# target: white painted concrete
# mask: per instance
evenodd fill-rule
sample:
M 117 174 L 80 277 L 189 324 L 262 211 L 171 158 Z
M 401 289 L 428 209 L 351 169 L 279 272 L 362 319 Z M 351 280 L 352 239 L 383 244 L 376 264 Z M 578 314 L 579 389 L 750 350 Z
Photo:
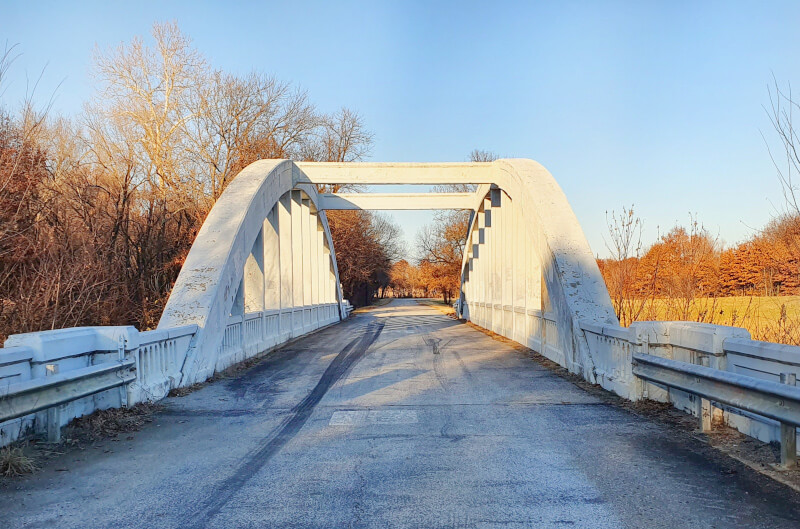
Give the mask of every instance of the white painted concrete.
M 632 324 L 631 330 L 640 352 L 683 362 L 700 365 L 779 383 L 781 372 L 800 376 L 800 347 L 751 340 L 748 331 L 742 328 L 690 322 L 639 322 Z M 741 432 L 766 442 L 780 441 L 780 424 L 773 420 L 730 407 L 720 408 L 713 407 L 712 412 L 715 419 L 737 429 Z M 677 408 L 699 417 L 701 403 L 699 398 L 676 389 L 662 388 L 646 382 L 640 390 L 651 400 L 671 403 Z
M 336 193 L 320 195 L 320 208 L 326 210 L 430 210 L 453 209 L 472 209 L 475 199 L 475 193 Z
M 529 281 L 532 289 L 539 279 L 539 269 L 543 280 L 542 297 L 526 296 L 525 305 L 516 307 L 521 311 L 542 310 L 552 312 L 557 321 L 551 334 L 557 334 L 559 342 L 557 360 L 592 382 L 596 381 L 595 363 L 580 325 L 581 321 L 608 324 L 618 324 L 606 287 L 591 250 L 563 192 L 547 170 L 533 160 L 510 159 L 483 163 L 298 163 L 309 182 L 324 184 L 434 184 L 463 183 L 492 185 L 488 201 L 482 200 L 486 225 L 481 233 L 487 250 L 478 260 L 465 252 L 464 270 L 483 270 L 485 285 L 479 279 L 474 289 L 465 285 L 463 302 L 467 308 L 466 316 L 471 318 L 468 307 L 475 302 L 492 304 L 488 316 L 480 324 L 513 340 L 532 335 L 521 319 L 514 316 L 513 290 L 524 281 L 527 293 Z M 520 238 L 532 249 L 527 268 L 514 259 Z M 472 247 L 479 215 L 475 215 L 468 245 Z
M 352 184 L 361 185 L 386 184 L 423 185 L 446 184 L 493 184 L 495 180 L 493 173 L 493 162 L 437 163 L 398 163 L 394 162 L 384 163 L 346 162 L 342 163 L 330 162 L 296 162 L 297 166 L 304 175 L 302 182 L 317 184 Z
M 182 369 L 184 385 L 207 379 L 216 371 L 225 368 L 235 357 L 220 354 L 235 338 L 228 336 L 229 344 L 224 343 L 229 317 L 264 307 L 293 308 L 292 313 L 280 312 L 279 332 L 283 341 L 328 323 L 312 307 L 312 268 L 311 260 L 325 256 L 330 262 L 320 266 L 332 268 L 336 303 L 342 303 L 334 254 L 311 249 L 311 244 L 318 245 L 319 239 L 310 227 L 312 206 L 316 212 L 318 199 L 312 187 L 296 188 L 304 180 L 293 162 L 282 160 L 263 160 L 246 167 L 228 187 L 213 208 L 197 236 L 159 322 L 159 330 L 195 323 L 199 329 L 190 346 Z M 332 246 L 324 212 L 314 216 L 323 234 L 323 243 Z M 280 300 L 276 299 L 275 270 L 280 271 Z M 271 246 L 264 245 L 264 228 L 267 224 Z M 269 262 L 269 276 L 264 272 Z M 272 297 L 268 300 L 264 297 L 268 292 Z M 275 223 L 280 234 L 274 232 Z
M 64 374 L 113 360 L 122 359 L 139 348 L 139 332 L 133 327 L 80 327 L 67 329 L 12 335 L 6 340 L 4 348 L 0 349 L 0 398 L 14 384 Z M 74 418 L 90 413 L 95 410 L 121 406 L 127 404 L 127 388 L 122 387 L 75 400 L 67 404 L 58 406 L 58 413 L 50 415 L 50 421 L 57 421 L 59 427 L 65 425 Z M 31 432 L 44 433 L 48 424 L 48 411 L 43 411 L 0 424 L 0 447 Z

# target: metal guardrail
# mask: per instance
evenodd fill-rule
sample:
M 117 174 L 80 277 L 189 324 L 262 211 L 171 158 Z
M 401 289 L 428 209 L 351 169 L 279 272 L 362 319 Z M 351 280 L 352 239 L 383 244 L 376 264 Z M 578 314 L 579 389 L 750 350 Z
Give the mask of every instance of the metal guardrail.
M 781 425 L 781 463 L 785 466 L 796 464 L 796 427 L 800 426 L 800 388 L 794 386 L 794 375 L 782 377 L 783 384 L 702 366 L 673 360 L 646 354 L 634 354 L 632 358 L 633 362 L 633 374 L 642 379 L 699 396 L 705 399 L 730 406 L 779 421 Z M 701 421 L 710 421 L 710 415 L 701 410 Z M 708 408 L 708 404 L 704 402 L 701 406 Z
M 135 362 L 134 358 L 120 361 L 106 362 L 85 368 L 77 369 L 47 377 L 12 384 L 0 389 L 0 422 L 14 419 L 45 410 L 51 411 L 54 407 L 110 389 L 122 386 L 131 382 L 136 378 L 133 369 Z M 54 432 L 60 432 L 60 423 L 48 420 L 48 436 L 51 440 L 59 434 L 50 431 L 53 422 Z
M 0 447 L 34 430 L 38 432 L 46 429 L 48 440 L 58 442 L 62 425 L 71 419 L 94 412 L 99 405 L 90 398 L 68 407 L 64 405 L 110 389 L 124 386 L 117 405 L 126 406 L 145 401 L 160 400 L 181 383 L 188 349 L 198 330 L 197 324 L 140 332 L 132 327 L 92 327 L 55 330 L 16 336 L 17 350 L 0 347 Z M 221 369 L 272 348 L 293 337 L 339 320 L 341 316 L 338 302 L 253 312 L 230 318 L 219 347 L 222 366 L 218 363 L 214 368 Z M 353 307 L 345 301 L 347 313 Z M 47 412 L 47 417 L 32 414 Z M 288 315 L 286 322 L 279 319 Z

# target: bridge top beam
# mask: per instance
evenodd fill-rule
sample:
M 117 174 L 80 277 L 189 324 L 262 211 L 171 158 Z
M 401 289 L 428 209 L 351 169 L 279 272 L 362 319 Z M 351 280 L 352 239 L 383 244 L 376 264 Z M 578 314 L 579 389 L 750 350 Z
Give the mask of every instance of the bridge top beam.
M 320 195 L 319 205 L 320 209 L 329 210 L 429 210 L 452 209 L 473 209 L 476 202 L 476 193 L 335 193 Z
M 362 162 L 346 163 L 318 162 L 295 162 L 309 180 L 300 183 L 328 184 L 347 184 L 378 185 L 382 184 L 401 185 L 471 184 L 495 184 L 494 166 L 493 162 L 433 163 L 366 163 Z

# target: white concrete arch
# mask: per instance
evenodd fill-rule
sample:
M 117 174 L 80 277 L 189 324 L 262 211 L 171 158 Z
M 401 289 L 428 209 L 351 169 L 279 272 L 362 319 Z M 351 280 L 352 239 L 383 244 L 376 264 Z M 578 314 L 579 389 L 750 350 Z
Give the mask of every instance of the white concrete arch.
M 493 163 L 496 174 L 493 190 L 479 189 L 464 255 L 459 312 L 479 325 L 530 347 L 591 381 L 595 380 L 595 361 L 580 326 L 581 321 L 602 325 L 618 323 L 602 276 L 580 226 L 564 194 L 550 173 L 541 165 L 531 160 L 499 160 Z
M 581 328 L 581 322 L 603 325 L 618 324 L 603 278 L 581 228 L 563 192 L 551 174 L 540 163 L 525 159 L 503 159 L 492 162 L 447 163 L 299 163 L 310 182 L 330 184 L 479 184 L 474 198 L 473 215 L 464 261 L 460 310 L 464 316 L 489 329 L 527 345 L 594 381 L 596 364 Z M 476 267 L 482 272 L 481 279 L 470 282 Z M 541 305 L 543 297 L 549 304 Z
M 568 201 L 550 173 L 534 160 L 507 159 L 480 163 L 295 163 L 284 160 L 262 160 L 247 167 L 235 178 L 210 213 L 194 243 L 164 311 L 159 329 L 196 323 L 198 329 L 184 363 L 182 384 L 200 380 L 239 360 L 245 347 L 226 347 L 240 332 L 230 318 L 241 317 L 242 336 L 247 333 L 249 315 L 269 312 L 270 322 L 262 335 L 272 337 L 255 343 L 246 354 L 254 354 L 333 321 L 329 311 L 318 315 L 316 305 L 336 305 L 336 321 L 344 315 L 335 254 L 323 209 L 393 209 L 397 203 L 409 207 L 473 208 L 473 217 L 463 264 L 459 311 L 467 319 L 537 350 L 591 380 L 595 379 L 595 362 L 581 327 L 581 322 L 598 325 L 618 324 L 599 268 Z M 382 193 L 316 195 L 315 184 L 448 184 L 453 183 L 478 185 L 472 196 L 461 193 L 391 196 Z M 317 235 L 312 238 L 309 223 L 317 224 Z M 326 266 L 329 272 L 324 279 L 317 270 Z
M 341 319 L 345 316 L 336 260 L 325 213 L 318 207 L 319 199 L 314 186 L 297 184 L 306 180 L 296 165 L 286 160 L 261 160 L 248 166 L 233 180 L 213 207 L 198 233 L 175 284 L 158 325 L 159 330 L 195 324 L 198 329 L 190 345 L 181 369 L 183 385 L 205 380 L 215 372 L 302 334 Z

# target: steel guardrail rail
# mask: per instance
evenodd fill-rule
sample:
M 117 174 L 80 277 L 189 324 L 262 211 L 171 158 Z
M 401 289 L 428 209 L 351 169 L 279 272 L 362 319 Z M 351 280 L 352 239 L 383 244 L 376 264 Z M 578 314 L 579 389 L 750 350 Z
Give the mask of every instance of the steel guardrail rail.
M 773 419 L 782 423 L 800 426 L 800 387 L 791 386 L 707 367 L 640 353 L 632 355 L 633 365 L 633 374 L 640 378 L 654 383 L 684 391 L 701 397 Z
M 134 358 L 121 361 L 105 362 L 97 365 L 73 370 L 51 376 L 8 385 L 4 387 L 0 386 L 0 423 L 41 411 L 132 382 L 137 377 L 132 369 L 135 365 Z

